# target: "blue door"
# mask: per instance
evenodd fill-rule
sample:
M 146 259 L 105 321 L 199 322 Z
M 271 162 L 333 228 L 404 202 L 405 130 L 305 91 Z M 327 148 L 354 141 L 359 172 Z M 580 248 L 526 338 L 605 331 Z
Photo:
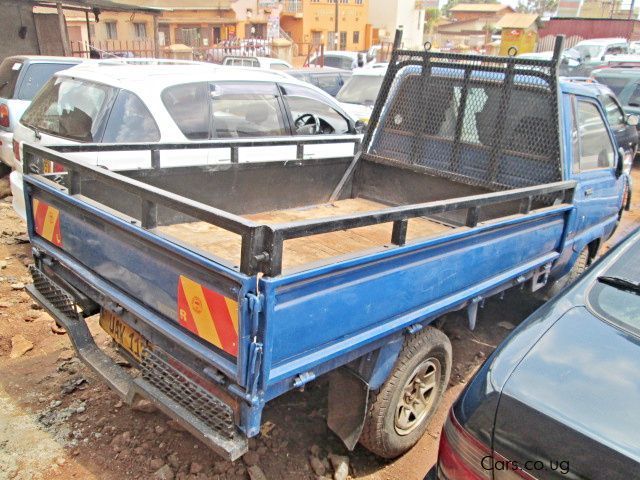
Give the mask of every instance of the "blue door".
M 576 234 L 591 236 L 590 229 L 601 227 L 607 221 L 617 217 L 621 204 L 622 180 L 616 176 L 616 165 L 618 157 L 617 145 L 605 119 L 605 115 L 598 103 L 589 97 L 575 96 L 571 98 L 572 118 L 572 177 L 579 181 L 575 196 L 575 203 L 577 210 Z

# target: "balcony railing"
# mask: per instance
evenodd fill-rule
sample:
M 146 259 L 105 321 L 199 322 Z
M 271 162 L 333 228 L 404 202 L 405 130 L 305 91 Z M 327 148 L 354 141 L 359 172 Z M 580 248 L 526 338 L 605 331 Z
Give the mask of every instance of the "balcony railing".
M 283 13 L 288 14 L 301 14 L 303 11 L 303 4 L 302 0 L 286 0 L 284 3 Z

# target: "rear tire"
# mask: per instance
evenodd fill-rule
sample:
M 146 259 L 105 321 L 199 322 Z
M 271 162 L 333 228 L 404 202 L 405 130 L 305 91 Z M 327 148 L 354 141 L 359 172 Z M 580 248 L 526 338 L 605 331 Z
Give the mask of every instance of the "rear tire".
M 439 405 L 448 384 L 451 370 L 452 356 L 451 343 L 446 335 L 433 327 L 427 327 L 421 331 L 405 339 L 405 344 L 387 381 L 377 390 L 369 392 L 369 407 L 362 434 L 359 440 L 364 447 L 380 457 L 391 459 L 404 453 L 416 444 L 423 435 L 433 414 Z
M 571 269 L 567 274 L 541 289 L 540 294 L 543 299 L 548 300 L 560 292 L 564 288 L 573 282 L 583 274 L 588 267 L 591 259 L 589 248 L 587 245 L 580 253 Z

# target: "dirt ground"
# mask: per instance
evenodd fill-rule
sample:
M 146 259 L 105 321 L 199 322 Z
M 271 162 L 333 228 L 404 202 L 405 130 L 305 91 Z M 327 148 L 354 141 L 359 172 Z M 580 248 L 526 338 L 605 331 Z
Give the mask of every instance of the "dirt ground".
M 351 478 L 378 480 L 421 480 L 436 460 L 439 435 L 447 410 L 472 374 L 510 330 L 540 305 L 539 301 L 517 290 L 508 292 L 503 300 L 490 300 L 480 312 L 477 329 L 470 333 L 462 316 L 450 314 L 443 327 L 452 339 L 455 363 L 449 388 L 444 401 L 423 438 L 409 453 L 394 461 L 381 461 L 360 447 L 349 453 L 326 427 L 327 382 L 321 379 L 301 391 L 288 392 L 265 408 L 263 434 L 250 442 L 251 453 L 233 464 L 222 460 L 160 413 L 134 411 L 125 405 L 86 367 L 75 358 L 68 337 L 58 330 L 49 316 L 35 306 L 23 289 L 30 280 L 26 266 L 30 261 L 30 248 L 24 233 L 24 224 L 13 214 L 8 197 L 0 201 L 0 479 L 164 479 L 234 479 L 259 478 L 258 467 L 267 479 L 295 479 L 332 477 L 334 471 L 329 454 L 346 456 Z M 640 169 L 636 164 L 634 205 L 610 243 L 614 243 L 640 223 Z M 93 322 L 92 329 L 99 338 L 98 344 L 110 346 L 110 340 Z M 0 179 L 0 198 L 6 194 L 7 177 Z

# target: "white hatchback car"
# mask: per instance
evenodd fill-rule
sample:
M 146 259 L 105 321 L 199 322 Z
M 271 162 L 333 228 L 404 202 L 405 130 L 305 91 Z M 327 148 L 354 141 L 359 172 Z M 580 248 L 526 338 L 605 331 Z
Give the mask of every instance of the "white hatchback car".
M 16 127 L 14 137 L 19 144 L 20 158 L 24 142 L 46 146 L 86 143 L 180 143 L 192 141 L 220 140 L 227 145 L 232 140 L 294 138 L 304 140 L 299 136 L 332 135 L 337 142 L 305 149 L 304 158 L 328 158 L 353 155 L 355 143 L 360 139 L 353 120 L 331 96 L 313 86 L 277 71 L 192 64 L 176 65 L 123 65 L 98 63 L 81 65 L 56 74 L 40 91 Z M 152 167 L 148 151 L 119 151 L 74 153 L 75 158 L 113 170 L 127 170 Z M 206 148 L 193 150 L 162 150 L 160 167 L 173 167 L 231 162 L 229 148 Z M 247 147 L 240 154 L 240 161 L 262 161 L 282 159 L 283 145 Z M 19 168 L 10 175 L 15 211 L 25 217 L 21 162 Z

